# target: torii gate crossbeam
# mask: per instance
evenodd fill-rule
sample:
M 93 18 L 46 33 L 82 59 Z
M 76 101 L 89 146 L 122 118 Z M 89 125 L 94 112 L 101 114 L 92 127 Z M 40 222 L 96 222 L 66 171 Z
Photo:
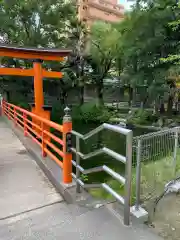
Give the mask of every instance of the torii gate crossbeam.
M 49 78 L 62 78 L 62 73 L 60 72 L 56 72 L 48 71 L 43 69 L 42 66 L 43 61 L 63 61 L 64 57 L 68 56 L 71 52 L 71 50 L 50 49 L 40 48 L 30 48 L 13 46 L 5 45 L 0 45 L 0 56 L 15 58 L 24 59 L 28 59 L 33 61 L 33 67 L 32 69 L 10 68 L 0 68 L 0 75 L 5 75 L 26 76 L 30 76 L 34 77 L 34 97 L 35 101 L 34 106 L 31 110 L 36 114 L 45 117 L 44 110 L 44 106 L 43 85 L 43 79 L 44 77 Z

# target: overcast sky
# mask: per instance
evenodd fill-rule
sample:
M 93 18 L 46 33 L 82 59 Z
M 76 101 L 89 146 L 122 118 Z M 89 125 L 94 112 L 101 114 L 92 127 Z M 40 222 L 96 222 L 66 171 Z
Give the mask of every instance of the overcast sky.
M 130 7 L 132 4 L 133 3 L 127 0 L 119 0 L 119 4 L 120 3 L 124 5 L 126 9 L 130 9 Z

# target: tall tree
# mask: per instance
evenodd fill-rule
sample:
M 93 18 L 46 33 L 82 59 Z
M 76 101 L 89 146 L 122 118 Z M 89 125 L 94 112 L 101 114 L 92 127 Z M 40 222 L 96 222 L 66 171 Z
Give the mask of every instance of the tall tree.
M 156 92 L 156 96 L 160 96 L 156 100 L 157 103 L 162 97 L 162 89 L 168 89 L 169 84 L 167 80 L 167 76 L 169 67 L 169 63 L 161 61 L 161 58 L 166 57 L 176 51 L 176 48 L 178 36 L 177 32 L 173 32 L 169 24 L 175 17 L 174 8 L 176 5 L 176 0 L 159 0 L 151 1 L 150 0 L 138 1 L 138 7 L 136 6 L 119 25 L 119 30 L 121 34 L 121 50 L 123 50 L 124 64 L 124 69 L 126 72 L 126 81 L 134 90 L 140 85 L 147 83 L 149 92 Z M 168 87 L 158 87 L 166 85 Z
M 33 0 L 29 1 L 15 0 L 2 0 L 0 7 L 0 18 L 3 23 L 0 27 L 1 42 L 9 44 L 14 44 L 31 46 L 40 47 L 62 47 L 66 46 L 66 41 L 68 37 L 66 34 L 66 28 L 75 13 L 75 9 L 71 3 L 66 3 L 62 0 L 38 0 L 40 1 Z
M 38 1 L 34 0 L 28 1 L 30 0 L 7 0 L 1 0 L 0 9 L 0 21 L 4 24 L 1 24 L 0 29 L 0 43 L 7 44 L 12 44 L 20 46 L 47 47 L 51 47 L 62 48 L 72 46 L 71 43 L 72 43 L 69 39 L 69 33 L 68 29 L 72 28 L 71 23 L 76 16 L 75 7 L 71 2 L 66 2 L 62 0 L 40 0 Z M 1 63 L 11 67 L 15 66 L 24 67 L 24 66 L 29 67 L 33 64 L 28 61 L 13 59 L 2 58 Z M 63 69 L 65 64 L 57 63 L 50 63 L 46 62 L 47 67 L 52 69 L 59 70 Z M 16 89 L 19 90 L 20 86 L 21 78 L 16 77 Z M 7 77 L 3 80 L 14 80 L 14 78 L 7 78 Z M 62 85 L 63 79 L 58 86 L 63 89 Z M 7 84 L 2 85 L 4 89 L 8 85 L 8 81 Z
M 103 83 L 105 78 L 108 74 L 116 55 L 118 44 L 119 35 L 116 29 L 113 25 L 104 23 L 102 22 L 96 22 L 92 27 L 90 35 L 90 51 L 87 60 L 89 71 L 90 77 L 96 87 L 97 97 L 97 105 L 102 107 L 103 103 Z

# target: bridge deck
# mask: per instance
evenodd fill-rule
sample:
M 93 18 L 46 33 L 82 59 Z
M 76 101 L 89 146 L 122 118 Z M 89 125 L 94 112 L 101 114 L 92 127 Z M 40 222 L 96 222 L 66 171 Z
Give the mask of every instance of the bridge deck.
M 15 135 L 5 122 L 3 122 L 0 117 L 0 239 L 4 240 L 8 240 L 12 239 L 17 240 L 23 239 L 36 240 L 40 239 L 47 240 L 54 239 L 68 240 L 72 239 L 77 240 L 85 240 L 89 239 L 98 240 L 127 240 L 131 239 L 136 240 L 142 239 L 151 240 L 156 240 L 160 239 L 148 231 L 131 227 L 124 227 L 120 221 L 105 208 L 93 209 L 71 205 L 67 205 L 60 196 L 43 173 Z
M 62 201 L 62 197 L 58 194 L 43 173 L 36 164 L 31 158 L 22 144 L 12 131 L 5 123 L 1 121 L 0 124 L 0 190 L 0 219 L 5 219 L 11 216 L 18 215 L 23 212 L 30 211 L 33 209 L 40 208 L 46 205 L 48 205 Z

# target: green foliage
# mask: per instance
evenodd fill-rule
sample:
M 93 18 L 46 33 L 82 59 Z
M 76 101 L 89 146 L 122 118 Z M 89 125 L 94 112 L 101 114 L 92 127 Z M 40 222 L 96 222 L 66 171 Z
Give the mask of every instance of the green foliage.
M 174 54 L 172 54 L 172 53 L 168 55 L 168 57 L 160 59 L 164 62 L 167 62 L 172 64 L 173 65 L 180 65 L 180 43 L 179 36 L 176 41 L 177 41 L 175 45 L 175 50 L 176 50 Z M 169 24 L 169 25 L 172 29 L 175 34 L 176 32 L 178 37 L 179 35 L 178 33 L 180 29 L 180 2 L 179 5 L 177 5 L 174 9 L 175 20 L 171 21 Z
M 104 107 L 97 107 L 95 103 L 93 102 L 89 102 L 91 103 L 86 103 L 82 106 L 81 107 L 77 107 L 73 108 L 72 113 L 72 115 L 73 119 L 77 121 L 77 120 L 82 121 L 88 123 L 88 122 L 95 123 L 100 123 L 107 122 L 111 116 L 108 110 Z
M 111 24 L 109 24 L 101 22 L 96 22 L 92 27 L 90 35 L 90 48 L 89 53 L 87 59 L 87 64 L 90 70 L 89 73 L 89 79 L 95 84 L 97 92 L 97 100 L 98 98 L 97 105 L 99 106 L 103 105 L 103 81 L 105 77 L 107 77 L 111 68 L 116 55 L 118 45 L 119 35 L 119 34 L 115 27 Z
M 83 182 L 88 182 L 88 175 L 83 174 L 82 173 L 80 177 Z
M 57 103 L 54 103 L 52 107 L 51 118 L 52 121 L 62 124 L 62 120 L 64 115 L 64 110 L 63 106 Z
M 91 189 L 90 192 L 91 195 L 96 198 L 103 199 L 113 200 L 113 196 L 105 191 L 106 190 L 100 189 Z M 114 190 L 119 194 L 122 196 L 124 196 L 124 185 L 115 180 L 110 180 L 106 182 L 108 183 L 107 184 Z M 136 196 L 136 182 L 135 173 L 135 169 L 133 169 L 132 182 L 132 187 L 131 202 L 131 206 L 133 206 L 135 202 Z
M 159 195 L 164 191 L 164 187 L 169 181 L 174 179 L 175 177 L 179 175 L 180 171 L 180 153 L 178 150 L 177 156 L 176 167 L 174 170 L 173 163 L 174 160 L 172 156 L 163 157 L 163 158 L 155 161 L 151 161 L 146 164 L 147 163 L 142 163 L 141 168 L 141 200 L 143 203 L 147 201 L 146 200 L 155 198 Z M 113 198 L 110 194 L 106 192 L 102 189 L 93 189 L 89 191 L 94 197 L 112 200 Z M 136 196 L 136 168 L 132 168 L 132 183 L 131 206 L 133 206 L 135 202 Z M 124 194 L 124 186 L 122 185 L 117 181 L 113 180 L 109 180 L 107 183 L 116 191 L 121 195 L 123 196 Z
M 93 102 L 89 102 L 91 103 L 85 103 L 84 105 L 80 106 L 73 106 L 71 107 L 71 111 L 72 121 L 74 122 L 78 121 L 88 123 L 101 123 L 108 122 L 111 116 L 111 114 L 107 109 L 103 107 L 101 108 L 97 107 L 95 103 Z M 61 124 L 64 114 L 64 110 L 63 106 L 59 105 L 55 103 L 52 108 L 51 119 L 53 121 L 57 122 Z
M 141 125 L 148 124 L 152 124 L 152 123 L 157 121 L 158 119 L 158 115 L 152 115 L 154 114 L 150 111 L 148 111 L 143 109 L 139 109 L 134 111 L 133 112 L 129 118 L 128 121 L 129 124 L 143 124 Z
M 28 103 L 24 102 L 20 102 L 16 105 L 24 109 L 30 110 L 30 107 Z
M 66 3 L 62 0 L 41 0 L 37 1 L 35 0 L 27 1 L 13 0 L 5 1 L 7 0 L 2 0 L 0 7 L 0 18 L 3 23 L 0 27 L 1 39 L 4 43 L 30 46 L 41 47 L 56 47 L 61 46 L 67 43 L 64 40 L 67 38 L 61 33 L 65 32 L 67 22 L 69 23 L 74 13 L 75 15 L 75 9 L 70 2 L 66 2 Z
M 179 64 L 180 47 L 179 43 L 180 35 L 180 8 L 177 4 L 177 0 L 137 0 L 132 10 L 128 13 L 122 21 L 116 24 L 109 24 L 102 22 L 98 22 L 94 23 L 89 34 L 83 24 L 77 20 L 75 4 L 71 1 L 55 0 L 26 1 L 14 0 L 2 0 L 0 7 L 0 19 L 3 23 L 0 27 L 0 43 L 11 44 L 22 46 L 47 47 L 73 47 L 73 56 L 65 63 L 44 63 L 44 67 L 57 71 L 64 70 L 64 76 L 62 81 L 57 84 L 58 91 L 56 94 L 61 97 L 63 106 L 65 103 L 65 97 L 67 92 L 70 87 L 77 87 L 79 91 L 79 104 L 83 106 L 84 100 L 84 86 L 86 81 L 90 81 L 94 83 L 96 89 L 97 95 L 96 107 L 89 107 L 85 104 L 84 108 L 80 109 L 74 109 L 78 115 L 83 114 L 80 118 L 86 121 L 95 119 L 100 122 L 104 119 L 108 119 L 108 113 L 106 109 L 100 109 L 103 104 L 103 95 L 104 79 L 118 73 L 121 83 L 130 89 L 134 89 L 138 86 L 147 88 L 139 93 L 141 101 L 155 101 L 157 106 L 161 98 L 164 101 L 174 97 L 171 90 L 173 81 L 168 80 L 169 70 Z M 14 91 L 25 96 L 32 91 L 32 79 L 25 79 L 8 77 L 6 78 L 1 78 L 0 87 L 6 91 L 10 92 Z M 24 60 L 1 58 L 1 64 L 12 67 L 13 66 L 30 68 L 33 64 Z M 46 92 L 50 87 L 45 80 Z M 179 74 L 179 69 L 176 69 L 177 75 Z M 53 116 L 58 112 L 54 110 Z M 134 96 L 130 96 L 131 100 Z
M 169 88 L 170 82 L 167 81 L 169 73 L 169 70 L 179 58 L 178 50 L 179 53 L 179 40 L 180 36 L 179 25 L 180 12 L 178 8 L 175 0 L 164 0 L 146 1 L 140 0 L 134 7 L 132 11 L 128 13 L 123 21 L 116 26 L 121 36 L 117 53 L 116 61 L 116 65 L 122 72 L 121 76 L 122 82 L 132 87 L 146 85 L 149 98 L 158 102 L 160 97 L 163 98 L 166 92 L 170 96 Z M 139 94 L 142 95 L 141 99 L 145 98 L 145 93 L 143 92 Z M 169 55 L 168 61 L 162 61 L 162 58 L 166 59 Z
M 52 48 L 57 48 L 72 47 L 73 43 L 77 42 L 77 39 L 75 40 L 71 38 L 72 33 L 76 27 L 73 22 L 77 22 L 75 5 L 71 1 L 55 0 L 40 0 L 38 1 L 34 0 L 30 1 L 10 0 L 2 0 L 0 6 L 0 21 L 4 23 L 0 27 L 0 43 L 21 46 L 29 46 L 41 48 L 43 47 Z M 26 94 L 32 91 L 33 86 L 32 79 L 16 77 L 1 77 L 0 86 L 6 93 L 7 90 L 11 94 L 15 92 L 20 95 Z M 4 57 L 0 59 L 1 64 L 8 67 L 13 67 L 32 68 L 32 62 L 27 60 L 23 60 L 4 58 Z M 46 62 L 42 64 L 47 68 L 58 71 L 66 67 L 65 63 L 57 62 Z M 66 74 L 63 80 L 69 84 L 69 80 Z M 61 83 L 56 86 L 62 90 L 62 80 Z M 13 88 L 11 86 L 13 82 Z

